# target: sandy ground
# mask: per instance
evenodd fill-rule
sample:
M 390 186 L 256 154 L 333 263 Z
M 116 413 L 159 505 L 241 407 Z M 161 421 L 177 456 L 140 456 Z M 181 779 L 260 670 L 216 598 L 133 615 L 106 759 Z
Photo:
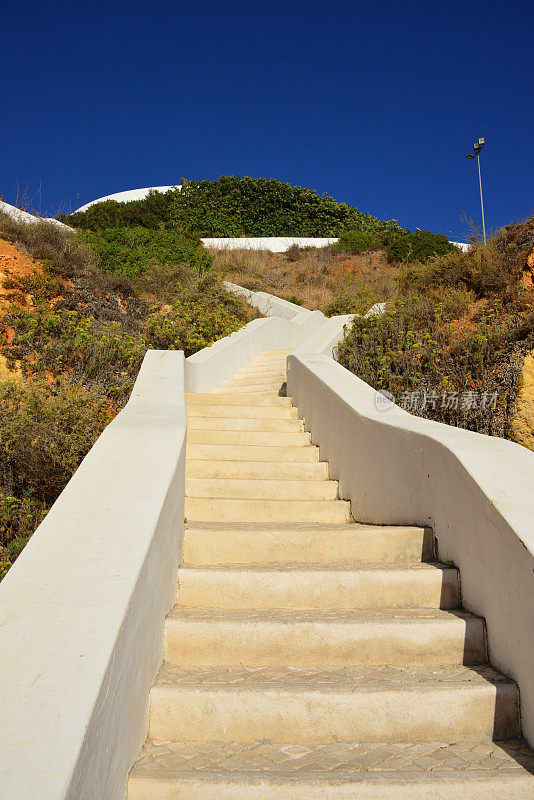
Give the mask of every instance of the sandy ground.
M 39 263 L 21 252 L 12 244 L 0 238 L 0 316 L 5 310 L 7 305 L 6 298 L 13 291 L 3 286 L 7 279 L 11 277 L 23 277 L 31 274 L 36 271 L 41 271 L 41 267 Z
M 7 279 L 15 277 L 23 277 L 31 274 L 36 271 L 42 271 L 39 263 L 21 252 L 12 244 L 0 238 L 0 317 L 2 317 L 9 305 L 14 303 L 12 297 L 9 303 L 7 299 L 13 290 L 3 286 Z M 0 381 L 11 380 L 19 382 L 23 379 L 19 369 L 12 370 L 8 369 L 5 357 L 0 354 Z M 4 332 L 9 339 L 11 331 L 7 327 Z M 26 299 L 26 305 L 32 305 L 29 295 Z

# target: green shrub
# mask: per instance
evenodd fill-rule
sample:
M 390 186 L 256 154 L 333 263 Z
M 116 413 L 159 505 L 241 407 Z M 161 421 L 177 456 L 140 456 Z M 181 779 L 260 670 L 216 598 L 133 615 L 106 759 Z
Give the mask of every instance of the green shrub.
M 34 380 L 21 387 L 9 381 L 0 384 L 0 485 L 5 493 L 19 498 L 30 489 L 37 499 L 46 502 L 52 502 L 64 487 L 96 439 L 115 414 L 106 399 L 80 387 L 61 384 L 51 385 L 45 381 Z
M 337 248 L 345 252 L 356 254 L 375 249 L 379 247 L 381 243 L 380 238 L 377 234 L 371 231 L 359 230 L 355 229 L 342 232 L 337 243 Z
M 0 580 L 3 578 L 24 547 L 34 531 L 41 522 L 48 511 L 48 506 L 44 501 L 35 500 L 31 491 L 24 492 L 21 498 L 15 497 L 0 491 Z
M 506 436 L 513 411 L 524 355 L 534 347 L 534 312 L 526 310 L 504 310 L 500 304 L 482 306 L 477 318 L 454 320 L 452 304 L 447 310 L 443 304 L 424 298 L 410 298 L 393 303 L 384 315 L 357 319 L 345 339 L 339 344 L 337 352 L 340 363 L 377 389 L 385 389 L 393 394 L 399 404 L 409 394 L 415 392 L 421 400 L 426 396 L 434 397 L 433 403 L 408 408 L 411 412 L 438 421 L 492 435 Z M 496 408 L 480 404 L 471 407 L 444 405 L 444 395 L 461 397 L 472 392 L 497 396 Z
M 345 203 L 339 203 L 327 195 L 319 195 L 315 190 L 303 188 L 279 181 L 260 178 L 223 176 L 216 181 L 181 181 L 182 189 L 163 193 L 151 193 L 146 199 L 122 204 L 110 201 L 93 205 L 86 212 L 79 212 L 60 219 L 75 227 L 96 232 L 111 227 L 177 228 L 181 230 L 190 230 L 203 237 L 280 236 L 333 237 L 348 229 L 386 231 L 399 228 L 395 221 L 384 222 Z
M 425 293 L 429 290 L 444 287 L 468 290 L 478 298 L 499 296 L 504 301 L 517 300 L 522 292 L 522 264 L 516 248 L 513 244 L 506 244 L 498 237 L 486 246 L 475 246 L 467 252 L 463 252 L 457 248 L 439 256 L 433 256 L 425 263 L 411 264 L 402 269 L 399 275 L 399 285 L 406 290 Z
M 355 314 L 365 314 L 374 304 L 382 299 L 375 290 L 373 286 L 366 282 L 359 282 L 345 288 L 338 294 L 333 299 L 328 305 L 325 310 L 325 314 L 329 317 L 338 315 Z
M 168 313 L 157 312 L 150 317 L 147 332 L 151 347 L 162 349 L 183 349 L 186 357 L 239 329 L 250 317 L 246 305 L 242 299 L 224 289 L 218 276 L 212 273 L 206 273 L 196 285 L 183 292 L 177 299 Z
M 303 304 L 302 300 L 301 300 L 291 293 L 290 295 L 282 295 L 282 299 L 286 300 L 288 302 L 292 303 L 296 305 L 302 306 Z
M 127 399 L 145 352 L 149 345 L 147 339 L 140 331 L 129 333 L 123 330 L 118 322 L 110 322 L 85 315 L 76 310 L 55 309 L 42 305 L 30 312 L 22 310 L 12 312 L 6 319 L 6 323 L 14 329 L 15 336 L 9 345 L 5 344 L 4 353 L 12 360 L 17 359 L 21 361 L 26 375 L 65 375 L 72 382 L 99 390 L 122 405 Z
M 201 272 L 212 267 L 212 256 L 202 248 L 198 240 L 177 230 L 152 230 L 141 227 L 101 229 L 98 233 L 84 233 L 83 238 L 98 256 L 100 266 L 104 271 L 132 275 L 137 275 L 156 265 L 186 265 Z
M 400 262 L 414 261 L 424 263 L 433 256 L 440 256 L 452 251 L 462 252 L 449 242 L 445 235 L 418 230 L 414 233 L 407 232 L 394 232 L 387 237 L 387 250 L 388 260 Z

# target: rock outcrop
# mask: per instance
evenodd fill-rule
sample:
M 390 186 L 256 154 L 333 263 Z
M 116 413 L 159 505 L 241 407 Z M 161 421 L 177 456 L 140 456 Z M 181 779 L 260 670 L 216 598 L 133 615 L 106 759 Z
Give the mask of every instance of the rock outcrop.
M 517 410 L 512 421 L 512 437 L 515 441 L 534 451 L 534 350 L 525 358 L 522 376 L 522 386 L 518 397 Z

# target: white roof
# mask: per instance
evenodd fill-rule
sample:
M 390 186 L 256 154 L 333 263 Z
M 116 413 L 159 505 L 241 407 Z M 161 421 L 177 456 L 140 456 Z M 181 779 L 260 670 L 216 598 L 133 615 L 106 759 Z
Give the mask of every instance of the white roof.
M 0 200 L 0 211 L 6 214 L 17 221 L 28 222 L 36 222 L 42 220 L 46 221 L 67 229 L 72 230 L 73 229 L 61 222 L 53 218 L 44 218 L 38 217 Z
M 164 193 L 173 189 L 178 189 L 182 187 L 179 185 L 172 186 L 165 186 L 149 187 L 124 191 L 108 195 L 94 200 L 76 209 L 77 212 L 82 212 L 86 210 L 92 205 L 109 200 L 113 200 L 124 203 L 127 202 L 144 199 L 151 191 Z

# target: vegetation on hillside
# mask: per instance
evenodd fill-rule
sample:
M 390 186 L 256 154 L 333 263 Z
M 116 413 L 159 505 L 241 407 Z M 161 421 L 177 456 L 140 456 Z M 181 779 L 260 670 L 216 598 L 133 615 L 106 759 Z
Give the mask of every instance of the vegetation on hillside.
M 510 436 L 510 426 L 519 389 L 524 356 L 534 348 L 534 310 L 532 293 L 522 280 L 526 251 L 519 247 L 516 228 L 502 229 L 485 247 L 478 242 L 466 254 L 457 249 L 429 259 L 400 266 L 385 315 L 356 319 L 352 328 L 338 347 L 338 358 L 341 363 L 375 388 L 390 392 L 398 404 L 417 415 L 487 434 L 505 437 Z
M 475 242 L 467 254 L 450 244 L 444 236 L 422 231 L 385 232 L 353 230 L 344 231 L 337 245 L 323 248 L 294 247 L 282 254 L 242 250 L 212 252 L 216 268 L 227 278 L 250 289 L 268 291 L 311 308 L 318 308 L 328 315 L 363 314 L 376 302 L 387 301 L 386 315 L 358 320 L 338 349 L 339 361 L 375 388 L 390 391 L 398 403 L 414 414 L 492 435 L 513 437 L 510 423 L 515 411 L 524 357 L 534 346 L 533 292 L 522 279 L 528 257 L 534 253 L 534 218 L 503 229 L 484 246 Z
M 0 370 L 10 367 L 12 379 L 0 383 L 0 575 L 1 579 L 99 434 L 126 402 L 147 347 L 184 349 L 186 356 L 239 328 L 251 318 L 251 309 L 224 289 L 223 277 L 252 289 L 267 291 L 329 314 L 364 314 L 376 301 L 387 301 L 386 314 L 357 320 L 337 349 L 340 362 L 376 388 L 386 390 L 412 413 L 492 435 L 509 436 L 524 355 L 534 347 L 533 299 L 522 278 L 527 255 L 534 253 L 534 219 L 504 229 L 484 247 L 478 242 L 464 254 L 437 233 L 402 230 L 395 221 L 381 221 L 331 197 L 274 180 L 223 177 L 217 181 L 183 181 L 183 190 L 149 194 L 145 200 L 122 204 L 110 200 L 62 219 L 79 230 L 74 234 L 47 223 L 26 226 L 0 214 L 0 236 L 37 260 L 36 270 L 5 279 L 9 302 L 0 319 Z M 339 244 L 323 248 L 293 247 L 283 254 L 254 251 L 210 251 L 200 246 L 199 236 L 283 236 L 340 236 Z
M 152 192 L 143 200 L 120 203 L 110 200 L 95 204 L 85 211 L 58 218 L 74 227 L 94 231 L 116 227 L 143 227 L 151 229 L 175 228 L 193 231 L 200 237 L 278 236 L 335 237 L 345 230 L 353 229 L 382 232 L 401 229 L 395 221 L 383 221 L 342 202 L 338 202 L 328 195 L 320 195 L 314 190 L 291 185 L 277 180 L 259 178 L 223 176 L 217 180 L 181 181 L 182 188 L 164 193 Z
M 335 246 L 344 253 L 358 254 L 383 247 L 386 251 L 388 260 L 392 262 L 414 262 L 425 263 L 434 256 L 443 255 L 456 249 L 448 240 L 444 234 L 438 234 L 418 229 L 415 233 L 399 228 L 393 228 L 383 231 L 376 231 L 352 229 L 343 232 Z
M 72 234 L 50 223 L 24 224 L 0 213 L 0 236 L 38 261 L 33 274 L 13 275 L 3 282 L 10 295 L 0 321 L 0 358 L 12 371 L 12 378 L 0 383 L 0 575 L 1 579 L 99 434 L 127 400 L 147 348 L 184 349 L 186 356 L 235 331 L 253 317 L 243 301 L 226 291 L 209 255 L 192 236 L 175 230 L 151 231 L 141 228 L 103 230 L 97 234 Z

